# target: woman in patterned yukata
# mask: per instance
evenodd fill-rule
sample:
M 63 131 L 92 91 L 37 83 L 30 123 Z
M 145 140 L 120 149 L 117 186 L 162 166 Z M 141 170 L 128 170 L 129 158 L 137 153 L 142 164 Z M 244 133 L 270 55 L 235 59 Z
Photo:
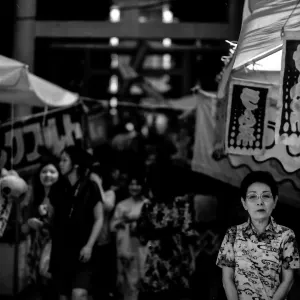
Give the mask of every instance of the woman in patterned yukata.
M 231 227 L 226 234 L 218 254 L 217 265 L 222 267 L 224 289 L 228 300 L 285 300 L 292 286 L 293 282 L 294 269 L 299 269 L 299 256 L 294 233 L 291 229 L 277 224 L 271 216 L 278 200 L 278 190 L 277 185 L 271 174 L 267 172 L 257 171 L 249 174 L 245 177 L 241 185 L 241 199 L 244 209 L 248 212 L 249 216 L 248 222 L 237 226 Z
M 163 167 L 160 163 L 153 168 L 149 175 L 149 185 L 151 198 L 151 202 L 146 203 L 143 208 L 137 227 L 137 231 L 140 238 L 141 242 L 148 245 L 148 253 L 146 258 L 144 275 L 141 281 L 140 288 L 140 300 L 182 299 L 189 296 L 190 280 L 193 273 L 195 264 L 194 257 L 193 246 L 196 241 L 197 234 L 193 228 L 192 205 L 191 197 L 187 196 L 175 196 L 179 194 L 178 187 L 180 188 L 181 182 L 175 179 L 180 179 L 176 175 L 172 166 L 167 164 Z
M 143 192 L 145 181 L 139 176 L 132 176 L 129 183 L 129 191 L 130 197 L 117 204 L 111 224 L 112 231 L 116 232 L 117 264 L 117 288 L 124 300 L 138 300 L 138 283 L 143 274 L 147 247 L 141 245 L 141 244 L 136 234 L 136 223 L 140 216 L 143 205 L 148 201 L 144 196 Z

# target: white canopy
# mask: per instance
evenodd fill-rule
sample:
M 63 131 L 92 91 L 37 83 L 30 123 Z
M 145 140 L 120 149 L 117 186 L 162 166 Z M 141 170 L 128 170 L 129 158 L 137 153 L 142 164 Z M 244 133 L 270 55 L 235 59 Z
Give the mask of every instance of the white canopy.
M 300 31 L 300 2 L 297 6 L 298 0 L 246 0 L 245 7 L 250 3 L 253 10 L 249 12 L 244 19 L 236 52 L 236 56 L 233 69 L 237 69 L 268 56 L 281 50 L 283 42 L 281 34 L 283 26 L 285 31 Z
M 8 103 L 23 104 L 34 106 L 53 106 L 55 107 L 73 105 L 79 98 L 79 96 L 45 80 L 34 75 L 29 72 L 27 65 L 22 63 L 0 55 L 0 102 Z

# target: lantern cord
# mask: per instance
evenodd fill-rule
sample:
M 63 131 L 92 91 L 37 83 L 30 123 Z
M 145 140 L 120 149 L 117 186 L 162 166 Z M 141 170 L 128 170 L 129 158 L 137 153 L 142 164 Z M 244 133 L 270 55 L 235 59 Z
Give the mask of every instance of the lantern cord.
M 11 126 L 11 149 L 10 160 L 11 170 L 13 170 L 14 164 L 14 105 L 15 104 L 11 103 L 11 121 L 12 119 Z
M 285 30 L 284 32 L 285 27 L 287 24 L 290 18 L 291 18 L 299 4 L 300 4 L 300 0 L 298 0 L 290 14 L 283 25 L 281 29 L 281 36 L 282 38 L 285 34 Z

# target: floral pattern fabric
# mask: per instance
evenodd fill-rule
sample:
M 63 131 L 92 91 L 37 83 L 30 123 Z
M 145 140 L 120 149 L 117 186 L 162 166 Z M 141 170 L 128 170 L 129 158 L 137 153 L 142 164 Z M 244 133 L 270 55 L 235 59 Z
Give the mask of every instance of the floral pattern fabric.
M 282 269 L 296 269 L 300 268 L 299 259 L 299 254 L 294 233 L 291 229 L 277 224 L 272 217 L 271 220 L 264 233 L 258 236 L 250 221 L 240 225 L 230 228 L 227 232 L 220 248 L 217 260 L 217 265 L 221 267 L 225 266 L 234 268 L 234 272 L 235 284 L 238 292 L 239 300 L 268 300 L 272 299 L 280 283 L 280 277 Z
M 193 219 L 192 215 L 191 202 L 188 196 L 183 197 L 178 197 L 171 203 L 147 203 L 143 208 L 137 228 L 140 238 L 144 243 L 148 243 L 148 253 L 145 265 L 145 273 L 141 281 L 141 291 L 153 293 L 177 289 L 182 290 L 188 288 L 193 269 L 193 254 L 190 247 L 195 240 L 194 238 L 197 234 L 193 227 Z M 161 234 L 158 231 L 162 229 Z
M 43 226 L 36 230 L 31 232 L 31 245 L 30 250 L 27 257 L 27 261 L 29 268 L 29 283 L 40 283 L 46 279 L 42 275 L 40 272 L 41 270 L 41 259 L 46 246 L 51 242 L 51 229 L 53 218 L 54 211 L 52 205 L 48 204 L 48 215 L 43 217 Z M 41 217 L 41 215 L 38 216 Z
M 134 201 L 131 197 L 119 203 L 116 208 L 111 224 L 112 229 L 116 232 L 117 262 L 117 289 L 123 296 L 124 300 L 138 300 L 138 287 L 139 281 L 143 274 L 144 270 L 144 265 L 147 249 L 146 247 L 142 245 L 135 234 L 136 222 L 140 215 L 141 211 L 146 199 L 138 202 Z

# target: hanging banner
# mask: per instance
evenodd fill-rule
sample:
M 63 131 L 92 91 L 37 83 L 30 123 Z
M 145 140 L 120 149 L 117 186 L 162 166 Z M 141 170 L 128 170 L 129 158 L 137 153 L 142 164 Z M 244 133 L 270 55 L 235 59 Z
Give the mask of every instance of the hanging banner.
M 192 164 L 192 170 L 205 174 L 229 184 L 239 187 L 242 180 L 249 171 L 260 170 L 272 173 L 279 186 L 281 200 L 294 206 L 300 207 L 300 170 L 300 159 L 298 159 L 296 149 L 280 144 L 275 144 L 275 137 L 274 133 L 275 129 L 276 105 L 272 102 L 272 106 L 268 105 L 268 112 L 267 135 L 270 139 L 267 139 L 267 150 L 265 155 L 259 156 L 226 155 L 218 150 L 221 148 L 216 148 L 216 140 L 219 136 L 216 116 L 213 112 L 216 110 L 211 107 L 217 104 L 208 99 L 204 99 L 198 102 L 194 154 Z M 300 151 L 298 155 L 300 158 Z
M 230 84 L 229 93 L 229 98 L 227 112 L 227 117 L 225 145 L 225 150 L 227 153 L 244 155 L 260 155 L 264 153 L 265 147 L 265 142 L 266 112 L 269 90 L 270 87 L 264 84 L 258 83 L 250 83 L 236 80 L 232 80 Z
M 277 121 L 276 136 L 277 141 L 286 144 L 284 145 L 300 146 L 300 32 L 288 32 L 285 34 L 282 58 L 281 79 L 281 88 L 279 105 L 280 109 Z
M 82 110 L 81 105 L 77 105 L 68 108 L 51 111 L 46 114 L 41 114 L 25 119 L 14 122 L 13 125 L 9 124 L 5 124 L 0 127 L 0 142 L 1 146 L 0 161 L 0 168 L 4 167 L 9 170 L 14 169 L 18 171 L 32 167 L 39 162 L 40 156 L 38 149 L 44 146 L 51 150 L 55 153 L 59 153 L 62 149 L 68 145 L 72 145 L 83 141 L 82 116 Z

